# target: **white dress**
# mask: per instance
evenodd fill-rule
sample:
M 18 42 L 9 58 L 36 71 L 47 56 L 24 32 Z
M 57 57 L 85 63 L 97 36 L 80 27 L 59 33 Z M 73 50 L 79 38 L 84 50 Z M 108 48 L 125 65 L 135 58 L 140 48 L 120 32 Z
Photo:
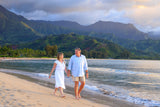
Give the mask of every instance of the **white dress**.
M 64 77 L 65 65 L 64 60 L 62 64 L 59 60 L 55 60 L 57 61 L 53 62 L 57 64 L 55 71 L 55 88 L 63 87 L 61 88 L 65 89 Z

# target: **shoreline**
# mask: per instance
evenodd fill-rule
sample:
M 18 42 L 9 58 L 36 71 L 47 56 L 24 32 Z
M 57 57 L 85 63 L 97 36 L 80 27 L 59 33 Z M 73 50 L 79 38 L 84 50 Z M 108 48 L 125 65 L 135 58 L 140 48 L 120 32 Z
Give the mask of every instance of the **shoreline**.
M 53 89 L 37 84 L 33 82 L 28 81 L 24 79 L 22 79 L 12 75 L 0 72 L 1 77 L 0 78 L 0 100 L 0 106 L 13 106 L 20 107 L 24 106 L 43 107 L 58 107 L 56 106 L 63 107 L 83 107 L 81 106 L 88 107 L 109 107 L 108 105 L 104 105 L 93 102 L 83 99 L 79 100 L 75 100 L 73 96 L 69 94 L 65 93 L 66 97 L 64 98 L 59 97 L 61 96 L 54 96 L 53 93 Z
M 17 58 L 13 57 L 0 57 L 0 61 L 7 60 L 55 60 L 58 58 L 42 58 L 44 57 L 40 58 L 28 57 Z M 157 61 L 158 59 L 157 60 L 155 59 L 151 60 L 153 59 L 106 59 L 92 58 L 87 58 L 87 60 L 146 60 Z M 67 60 L 71 58 L 65 58 L 63 59 L 67 59 Z
M 102 104 L 106 106 L 115 107 L 129 107 L 127 106 L 132 107 L 140 107 L 143 105 L 138 105 L 131 103 L 129 103 L 129 102 L 118 99 L 112 98 L 108 96 L 104 95 L 104 96 L 97 94 L 90 93 L 85 91 L 82 91 L 82 95 L 83 99 L 89 101 L 96 102 L 96 104 Z M 44 86 L 50 88 L 53 92 L 54 86 L 55 85 L 44 81 L 43 81 L 36 79 L 26 76 L 20 74 L 8 73 L 3 72 L 3 73 L 8 74 L 12 76 L 18 77 L 20 79 L 29 81 L 29 82 L 38 84 L 44 87 Z M 68 86 L 67 85 L 65 91 L 64 89 L 65 94 L 73 95 L 72 96 L 74 99 L 74 95 L 73 88 L 72 88 Z

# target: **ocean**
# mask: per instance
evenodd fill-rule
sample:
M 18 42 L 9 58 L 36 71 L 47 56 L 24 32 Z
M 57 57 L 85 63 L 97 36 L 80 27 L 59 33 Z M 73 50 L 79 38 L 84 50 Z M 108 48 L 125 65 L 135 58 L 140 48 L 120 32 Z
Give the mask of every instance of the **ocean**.
M 88 62 L 89 70 L 89 79 L 86 80 L 85 90 L 90 91 L 94 93 L 98 93 L 116 98 L 125 100 L 136 104 L 140 104 L 149 107 L 160 107 L 160 61 L 156 60 L 124 60 L 102 59 L 88 59 L 87 62 Z M 52 68 L 53 64 L 55 60 L 2 60 L 4 61 L 0 61 L 0 71 L 4 72 L 8 72 L 26 75 L 32 77 L 40 79 L 43 81 L 55 82 L 54 79 L 54 73 L 51 78 L 52 79 L 48 79 L 48 76 Z M 66 86 L 72 86 L 72 88 L 74 84 L 71 78 L 66 76 L 65 81 Z M 69 60 L 65 60 L 66 62 L 66 67 L 68 64 Z

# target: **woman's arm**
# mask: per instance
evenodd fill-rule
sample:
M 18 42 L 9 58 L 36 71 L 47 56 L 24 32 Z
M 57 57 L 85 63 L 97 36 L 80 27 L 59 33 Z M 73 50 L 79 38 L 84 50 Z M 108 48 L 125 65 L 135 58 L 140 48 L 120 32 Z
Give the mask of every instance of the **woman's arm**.
M 57 65 L 55 62 L 50 73 L 49 78 L 50 78 Z

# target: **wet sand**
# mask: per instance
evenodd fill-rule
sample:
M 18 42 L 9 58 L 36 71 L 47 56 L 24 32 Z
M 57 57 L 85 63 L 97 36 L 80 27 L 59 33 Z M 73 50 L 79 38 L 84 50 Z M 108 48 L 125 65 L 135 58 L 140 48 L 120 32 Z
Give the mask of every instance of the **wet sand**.
M 98 107 L 104 106 L 105 107 L 139 107 L 141 106 L 137 105 L 121 100 L 109 97 L 100 95 L 98 93 L 94 93 L 83 91 L 82 94 L 83 99 L 82 99 L 78 101 L 74 99 L 74 92 L 72 87 L 66 87 L 67 89 L 63 91 L 65 92 L 66 94 L 67 92 L 65 100 L 59 97 L 53 96 L 54 84 L 49 83 L 28 77 L 23 75 L 15 74 L 11 74 L 9 75 L 5 73 L 1 73 L 0 71 L 0 84 L 4 84 L 2 85 L 0 85 L 0 95 L 5 95 L 0 97 L 0 104 L 3 105 L 7 105 L 22 106 L 20 105 L 29 106 L 50 106 L 55 104 L 54 102 L 60 103 L 59 105 L 55 105 L 55 106 L 59 106 L 60 104 L 62 107 L 71 106 L 69 107 L 77 106 L 77 107 L 81 106 L 85 106 L 89 107 L 90 106 L 95 107 L 99 106 Z M 51 101 L 49 101 L 45 102 L 45 99 L 51 99 Z M 65 102 L 69 102 L 69 105 L 68 103 L 66 104 Z M 10 84 L 9 86 L 7 85 Z M 26 99 L 29 98 L 31 99 Z
M 62 98 L 59 96 L 54 96 L 53 93 L 53 89 L 46 87 L 40 85 L 23 79 L 18 78 L 14 76 L 4 73 L 0 72 L 0 106 L 5 107 L 3 106 L 7 107 L 11 106 L 18 107 L 26 106 L 31 107 L 59 107 L 80 107 L 84 106 L 85 107 L 110 107 L 106 105 L 97 104 L 97 103 L 86 100 L 85 99 L 77 100 L 73 96 L 69 94 L 65 94 L 66 96 L 66 98 Z

